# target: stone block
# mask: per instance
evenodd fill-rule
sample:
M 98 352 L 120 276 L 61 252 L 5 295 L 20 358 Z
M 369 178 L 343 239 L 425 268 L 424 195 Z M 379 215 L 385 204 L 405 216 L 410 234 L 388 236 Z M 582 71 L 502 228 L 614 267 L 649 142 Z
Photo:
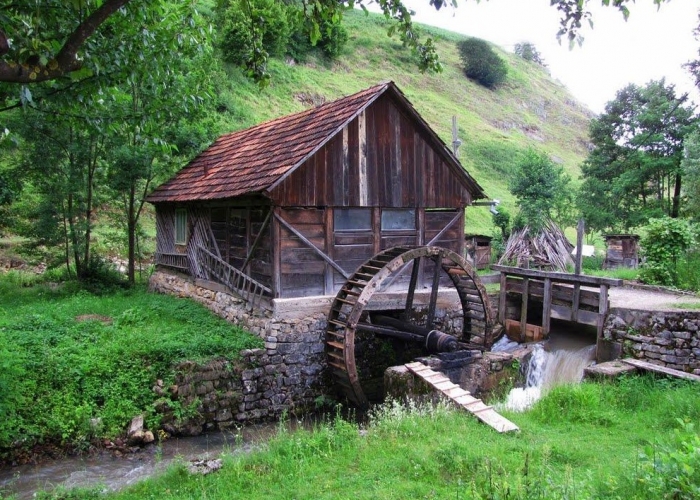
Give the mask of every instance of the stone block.
M 674 338 L 678 339 L 689 340 L 692 338 L 692 334 L 690 332 L 684 331 L 674 331 L 672 334 Z
M 305 356 L 301 354 L 288 354 L 283 357 L 284 363 L 290 364 L 294 364 L 303 363 L 305 359 Z
M 243 393 L 244 395 L 251 394 L 257 391 L 258 387 L 257 381 L 253 380 L 244 380 L 243 383 Z
M 221 409 L 216 415 L 214 420 L 218 422 L 231 420 L 233 417 L 231 410 L 228 408 L 223 408 L 225 409 Z

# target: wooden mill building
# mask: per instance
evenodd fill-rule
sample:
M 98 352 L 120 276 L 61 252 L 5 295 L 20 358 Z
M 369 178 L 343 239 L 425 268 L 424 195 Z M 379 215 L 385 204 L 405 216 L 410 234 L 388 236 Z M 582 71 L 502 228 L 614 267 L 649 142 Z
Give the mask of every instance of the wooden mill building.
M 157 188 L 147 199 L 157 207 L 157 264 L 187 273 L 196 278 L 218 281 L 251 302 L 263 304 L 269 299 L 335 294 L 358 265 L 382 250 L 399 245 L 439 245 L 464 255 L 464 208 L 486 195 L 393 82 L 387 82 L 306 111 L 276 119 L 241 131 L 223 135 L 166 183 Z

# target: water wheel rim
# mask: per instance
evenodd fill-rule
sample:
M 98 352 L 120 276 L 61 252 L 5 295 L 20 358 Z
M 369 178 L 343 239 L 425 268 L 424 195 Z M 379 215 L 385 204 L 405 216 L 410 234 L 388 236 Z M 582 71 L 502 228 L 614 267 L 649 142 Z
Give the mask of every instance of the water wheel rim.
M 459 285 L 465 280 L 470 282 L 481 302 L 484 327 L 483 336 L 486 349 L 492 344 L 493 317 L 487 293 L 476 272 L 466 260 L 454 251 L 436 246 L 401 246 L 384 250 L 366 261 L 355 271 L 340 289 L 332 303 L 328 318 L 328 327 L 326 337 L 326 349 L 329 355 L 329 363 L 334 369 L 334 377 L 350 400 L 362 408 L 368 406 L 368 400 L 361 385 L 357 370 L 355 354 L 355 336 L 358 323 L 373 295 L 377 292 L 384 281 L 409 263 L 425 258 L 435 258 L 454 284 L 460 300 L 465 328 L 469 313 L 465 306 L 468 301 L 464 284 Z M 338 363 L 342 351 L 342 365 Z M 380 267 L 376 267 L 379 262 L 384 264 Z M 342 338 L 342 349 L 339 342 Z M 460 272 L 451 272 L 456 269 Z

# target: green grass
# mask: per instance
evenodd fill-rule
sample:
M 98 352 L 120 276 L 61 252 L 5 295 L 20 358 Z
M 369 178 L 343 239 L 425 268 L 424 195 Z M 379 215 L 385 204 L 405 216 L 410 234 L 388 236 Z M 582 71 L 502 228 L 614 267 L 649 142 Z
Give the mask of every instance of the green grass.
M 0 428 L 0 459 L 13 448 L 25 449 L 40 443 L 52 443 L 80 449 L 89 445 L 90 439 L 120 434 L 133 416 L 142 413 L 155 425 L 153 406 L 155 398 L 151 389 L 157 379 L 171 379 L 171 367 L 175 362 L 186 359 L 200 360 L 214 356 L 224 356 L 237 360 L 241 349 L 261 346 L 262 340 L 215 316 L 202 306 L 189 300 L 148 293 L 144 287 L 97 296 L 78 289 L 71 283 L 56 285 L 26 283 L 33 286 L 17 287 L 16 279 L 5 275 L 0 281 L 0 418 L 5 423 Z M 100 419 L 100 425 L 91 424 L 90 419 Z
M 337 417 L 311 431 L 282 432 L 262 450 L 246 454 L 226 454 L 222 470 L 209 476 L 190 476 L 183 466 L 174 467 L 165 474 L 106 497 L 112 499 L 270 499 L 404 499 L 408 498 L 463 499 L 620 499 L 695 498 L 681 493 L 697 487 L 700 462 L 698 431 L 689 422 L 700 422 L 700 396 L 696 385 L 647 376 L 625 378 L 616 383 L 567 386 L 554 389 L 529 412 L 505 415 L 520 426 L 520 434 L 500 435 L 468 415 L 441 407 L 401 406 L 391 402 L 375 411 L 361 433 L 356 426 Z M 96 492 L 82 492 L 74 498 L 103 498 Z
M 544 150 L 560 163 L 578 184 L 579 165 L 587 153 L 587 128 L 591 113 L 576 101 L 561 84 L 554 82 L 542 67 L 496 49 L 509 66 L 509 75 L 505 84 L 494 91 L 486 89 L 468 80 L 463 74 L 456 44 L 464 36 L 424 25 L 423 31 L 434 38 L 444 69 L 441 74 L 421 74 L 417 69 L 413 55 L 395 39 L 385 36 L 389 25 L 383 16 L 352 11 L 346 14 L 344 21 L 350 35 L 348 44 L 340 58 L 332 63 L 312 56 L 307 63 L 292 65 L 277 59 L 270 60 L 271 86 L 261 90 L 234 68 L 228 68 L 228 81 L 220 83 L 219 100 L 228 111 L 221 121 L 222 132 L 245 128 L 276 117 L 305 109 L 302 96 L 319 96 L 329 100 L 353 93 L 385 80 L 394 80 L 421 115 L 447 144 L 451 144 L 451 116 L 457 116 L 459 135 L 463 143 L 458 153 L 461 162 L 483 187 L 490 198 L 498 198 L 511 214 L 516 214 L 514 201 L 508 190 L 508 179 L 513 165 L 529 145 Z M 492 225 L 488 207 L 474 207 L 467 210 L 467 231 L 491 234 Z

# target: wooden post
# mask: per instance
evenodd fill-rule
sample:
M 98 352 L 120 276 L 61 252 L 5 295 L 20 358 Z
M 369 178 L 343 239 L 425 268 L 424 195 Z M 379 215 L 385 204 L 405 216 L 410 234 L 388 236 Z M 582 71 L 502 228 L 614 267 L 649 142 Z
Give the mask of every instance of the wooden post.
M 500 290 L 499 301 L 498 320 L 501 325 L 505 325 L 506 307 L 506 290 L 507 276 L 505 272 L 500 272 Z
M 575 262 L 575 273 L 577 276 L 581 274 L 582 270 L 582 253 L 583 241 L 585 226 L 584 221 L 581 217 L 578 222 L 577 227 L 577 240 Z M 574 290 L 572 302 L 572 322 L 578 322 L 578 317 L 580 302 L 580 283 L 577 281 L 574 285 Z
M 575 269 L 575 274 L 580 276 L 582 269 L 582 254 L 583 240 L 585 227 L 583 219 L 579 219 L 577 226 L 577 244 L 576 248 Z
M 527 316 L 529 293 L 529 278 L 525 277 L 522 280 L 522 299 L 521 306 L 520 327 L 520 331 L 521 339 L 524 339 L 526 334 Z
M 272 294 L 275 299 L 281 297 L 281 254 L 282 250 L 281 239 L 281 226 L 278 221 L 278 217 L 280 217 L 280 207 L 270 207 L 274 214 L 272 221 L 271 219 L 272 229 L 271 233 L 272 267 Z
M 609 305 L 608 289 L 609 289 L 608 285 L 602 284 L 600 285 L 599 306 L 599 312 L 597 328 L 597 337 L 598 339 L 602 338 L 603 334 L 603 330 L 605 319 L 608 313 Z
M 332 260 L 335 257 L 333 252 L 334 246 L 333 241 L 334 229 L 333 225 L 334 219 L 333 209 L 326 207 L 324 211 L 324 224 L 325 228 L 324 232 L 325 238 L 325 252 Z M 325 265 L 325 278 L 324 291 L 327 296 L 335 293 L 334 286 L 334 270 L 330 264 L 326 262 Z
M 552 292 L 552 282 L 551 278 L 544 278 L 544 289 L 543 308 L 542 327 L 542 331 L 543 337 L 547 337 L 549 335 L 551 318 Z

